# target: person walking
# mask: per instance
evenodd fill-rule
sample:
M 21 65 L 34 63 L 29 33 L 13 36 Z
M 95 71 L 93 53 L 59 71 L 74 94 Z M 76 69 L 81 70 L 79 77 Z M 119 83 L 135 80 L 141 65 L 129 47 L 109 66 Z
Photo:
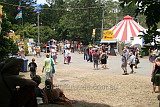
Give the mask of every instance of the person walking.
M 35 63 L 35 59 L 33 57 L 32 62 L 29 63 L 28 67 L 30 74 L 31 79 L 32 78 L 35 77 L 37 70 L 37 64 Z
M 43 74 L 45 68 L 45 72 L 46 74 L 45 73 L 46 80 L 49 79 L 53 82 L 53 74 L 55 73 L 54 65 L 55 63 L 52 58 L 51 59 L 49 54 L 46 54 L 46 60 L 45 58 L 43 68 L 42 71 Z M 54 72 L 52 72 L 53 70 Z
M 68 47 L 65 51 L 64 56 L 64 64 L 67 64 L 65 63 L 69 64 L 71 59 L 71 54 L 70 56 L 71 52 L 69 48 Z
M 38 59 L 38 56 L 41 57 L 40 53 L 41 51 L 40 46 L 37 46 L 36 49 L 36 54 Z
M 100 59 L 102 66 L 103 69 L 106 69 L 107 65 L 106 67 L 108 56 L 109 55 L 107 55 L 105 50 L 102 50 L 102 52 L 100 56 Z
M 160 92 L 160 57 L 157 57 L 155 60 L 154 64 L 153 62 L 152 76 L 151 82 L 153 82 L 153 92 L 155 92 L 156 88 L 157 85 L 158 87 L 158 92 Z
M 95 50 L 95 53 L 93 55 L 93 59 L 94 69 L 97 70 L 98 70 L 98 64 L 99 56 L 98 52 L 97 54 L 98 50 Z

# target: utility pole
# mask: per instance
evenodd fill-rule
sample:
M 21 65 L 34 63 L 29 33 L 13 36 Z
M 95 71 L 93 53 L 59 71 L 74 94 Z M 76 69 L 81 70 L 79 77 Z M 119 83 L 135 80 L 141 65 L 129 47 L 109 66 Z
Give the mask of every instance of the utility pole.
M 104 5 L 102 3 L 102 20 L 101 33 L 101 40 L 103 36 L 103 34 L 104 22 Z
M 39 26 L 39 16 L 40 14 L 38 10 L 37 13 L 37 21 L 38 33 L 38 45 L 40 45 L 40 40 L 39 35 L 40 37 L 40 33 L 39 29 L 40 31 Z

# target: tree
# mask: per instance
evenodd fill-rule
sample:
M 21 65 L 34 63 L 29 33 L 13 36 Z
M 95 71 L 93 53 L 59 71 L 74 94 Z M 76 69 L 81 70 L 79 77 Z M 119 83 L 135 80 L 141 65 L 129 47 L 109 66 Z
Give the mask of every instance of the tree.
M 0 34 L 0 62 L 1 62 L 8 58 L 10 53 L 11 54 L 13 55 L 17 53 L 18 51 L 18 47 L 16 43 L 11 39 L 4 38 L 4 36 L 7 36 L 9 31 L 11 27 L 11 23 L 7 20 L 7 17 L 5 13 L 3 13 L 2 22 L 2 30 Z
M 33 11 L 33 7 L 31 7 L 31 4 L 35 4 L 36 0 L 2 0 L 5 2 L 1 2 L 0 5 L 3 5 L 3 9 L 7 14 L 8 18 L 8 22 L 9 21 L 13 24 L 22 24 L 22 20 L 18 19 L 20 20 L 15 20 L 15 18 L 19 11 L 17 10 L 19 3 L 21 3 L 21 7 L 23 15 L 23 19 L 24 23 L 26 22 L 35 23 L 36 17 L 36 15 Z
M 154 42 L 156 47 L 157 45 L 157 41 L 156 43 L 155 37 L 160 35 L 160 32 L 157 31 L 158 26 L 157 28 L 159 21 L 160 23 L 160 14 L 156 14 L 159 13 L 160 13 L 160 1 L 158 0 L 119 0 L 121 3 L 122 1 L 121 6 L 126 7 L 124 6 L 128 6 L 131 7 L 136 4 L 139 7 L 136 10 L 138 16 L 138 14 L 142 14 L 146 16 L 146 22 L 148 29 L 147 34 L 146 34 L 142 37 L 145 39 L 145 43 L 147 43 Z M 150 38 L 150 40 L 147 39 Z

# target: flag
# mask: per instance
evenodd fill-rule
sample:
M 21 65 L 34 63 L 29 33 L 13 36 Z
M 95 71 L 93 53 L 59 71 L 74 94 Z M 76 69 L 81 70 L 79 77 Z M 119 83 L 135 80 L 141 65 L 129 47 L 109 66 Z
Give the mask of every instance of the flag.
M 22 18 L 22 11 L 20 11 L 15 18 L 16 20 L 20 18 Z
M 21 9 L 20 4 L 17 9 L 19 12 Z
M 37 12 L 42 10 L 42 5 L 40 4 L 34 7 L 34 12 Z
M 0 6 L 0 22 L 2 22 L 2 10 L 3 6 L 1 4 Z
M 17 10 L 20 11 L 21 9 L 21 1 L 19 1 L 19 4 Z

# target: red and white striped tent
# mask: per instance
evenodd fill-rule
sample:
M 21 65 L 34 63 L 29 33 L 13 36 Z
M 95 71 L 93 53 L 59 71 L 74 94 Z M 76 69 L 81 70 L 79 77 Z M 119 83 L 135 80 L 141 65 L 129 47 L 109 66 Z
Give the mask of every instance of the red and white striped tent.
M 139 35 L 141 31 L 146 30 L 136 22 L 134 21 L 132 17 L 129 16 L 125 16 L 122 21 L 121 21 L 116 25 L 109 30 L 113 30 L 115 40 L 116 38 L 118 42 L 119 41 L 130 41 L 131 37 L 138 37 L 138 35 Z

